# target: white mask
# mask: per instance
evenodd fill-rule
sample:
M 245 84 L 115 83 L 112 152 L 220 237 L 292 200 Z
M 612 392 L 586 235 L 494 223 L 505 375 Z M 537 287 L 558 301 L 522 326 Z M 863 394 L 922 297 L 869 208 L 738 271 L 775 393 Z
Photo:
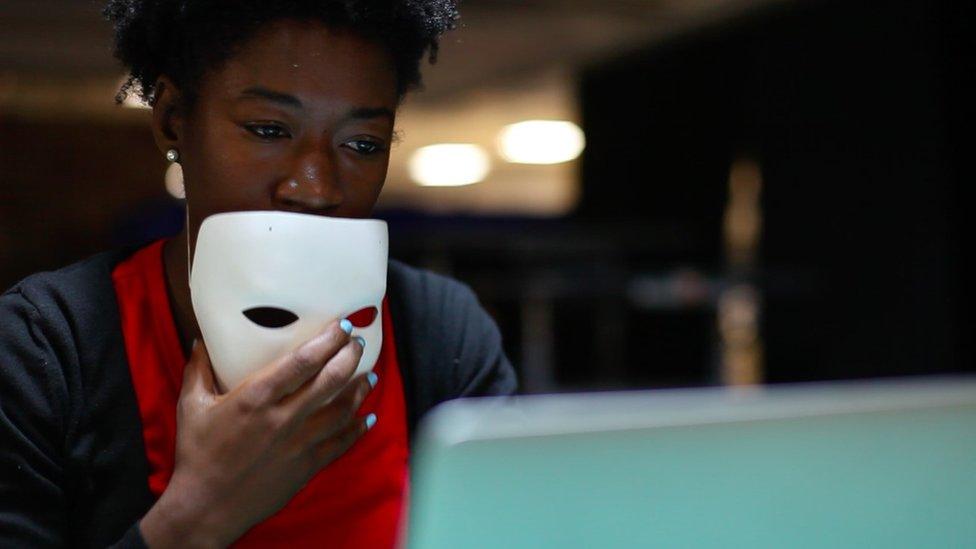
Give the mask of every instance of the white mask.
M 212 362 L 219 388 L 225 392 L 237 386 L 245 377 L 287 354 L 322 331 L 330 322 L 374 306 L 376 313 L 368 326 L 354 327 L 352 335 L 364 337 L 366 345 L 356 373 L 371 370 L 378 357 L 382 341 L 381 303 L 386 290 L 388 235 L 386 222 L 376 220 L 348 219 L 274 211 L 247 211 L 212 215 L 203 221 L 198 234 L 190 275 L 192 305 Z

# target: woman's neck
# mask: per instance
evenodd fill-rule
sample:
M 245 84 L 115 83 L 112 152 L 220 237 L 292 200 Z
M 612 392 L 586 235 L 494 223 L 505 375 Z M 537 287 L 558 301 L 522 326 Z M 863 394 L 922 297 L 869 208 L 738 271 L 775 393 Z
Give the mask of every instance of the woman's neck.
M 163 260 L 167 291 L 170 304 L 181 345 L 185 355 L 188 356 L 194 339 L 200 337 L 200 331 L 193 312 L 190 294 L 188 270 L 187 233 L 185 228 L 179 234 L 165 242 L 163 250 Z

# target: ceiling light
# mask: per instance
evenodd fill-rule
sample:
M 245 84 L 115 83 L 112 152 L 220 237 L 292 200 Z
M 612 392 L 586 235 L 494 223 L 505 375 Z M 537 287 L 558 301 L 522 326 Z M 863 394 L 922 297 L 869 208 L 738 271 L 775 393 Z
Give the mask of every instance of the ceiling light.
M 148 110 L 152 108 L 140 99 L 139 95 L 136 90 L 138 88 L 138 84 L 134 84 L 133 88 L 130 88 L 123 99 L 122 106 L 126 108 L 139 109 L 144 109 Z M 124 76 L 117 84 L 117 88 L 122 88 L 129 80 L 128 76 Z
M 408 166 L 410 177 L 418 184 L 424 186 L 459 186 L 472 184 L 484 180 L 490 170 L 489 156 L 482 147 L 472 144 L 437 144 L 420 148 L 414 152 L 410 158 Z
M 126 96 L 123 101 L 122 105 L 126 108 L 138 109 L 151 110 L 151 107 L 143 102 L 138 97 L 134 92 L 129 92 Z
M 498 143 L 499 153 L 508 162 L 528 164 L 554 164 L 573 160 L 579 156 L 585 145 L 584 133 L 577 125 L 569 121 L 551 120 L 530 120 L 509 125 L 503 128 L 499 135 Z

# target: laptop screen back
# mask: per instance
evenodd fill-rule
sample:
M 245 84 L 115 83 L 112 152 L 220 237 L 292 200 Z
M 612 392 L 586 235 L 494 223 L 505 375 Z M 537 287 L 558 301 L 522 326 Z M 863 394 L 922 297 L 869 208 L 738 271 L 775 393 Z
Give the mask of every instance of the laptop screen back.
M 454 401 L 435 411 L 425 423 L 414 459 L 409 548 L 730 547 L 955 547 L 976 545 L 976 379 L 808 385 L 739 391 L 711 389 Z

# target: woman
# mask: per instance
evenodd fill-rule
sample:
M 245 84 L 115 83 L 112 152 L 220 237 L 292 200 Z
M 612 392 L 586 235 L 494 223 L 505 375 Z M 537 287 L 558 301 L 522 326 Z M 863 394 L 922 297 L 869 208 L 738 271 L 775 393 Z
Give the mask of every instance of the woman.
M 349 321 L 336 322 L 295 352 L 263 368 L 227 394 L 219 394 L 190 302 L 187 257 L 203 219 L 214 213 L 244 210 L 284 210 L 339 217 L 368 217 L 384 183 L 398 104 L 419 81 L 420 59 L 436 52 L 438 36 L 454 25 L 458 13 L 450 0 L 241 1 L 111 0 L 104 13 L 115 24 L 116 54 L 133 76 L 119 95 L 134 87 L 153 107 L 152 130 L 161 155 L 183 166 L 189 223 L 178 236 L 139 249 L 106 253 L 61 270 L 28 277 L 0 298 L 0 545 L 226 546 L 300 545 L 381 548 L 395 543 L 405 496 L 409 436 L 421 415 L 437 402 L 458 396 L 513 393 L 516 384 L 496 327 L 469 289 L 457 282 L 391 261 L 383 318 L 385 334 L 375 376 L 351 377 L 363 348 L 349 337 Z

